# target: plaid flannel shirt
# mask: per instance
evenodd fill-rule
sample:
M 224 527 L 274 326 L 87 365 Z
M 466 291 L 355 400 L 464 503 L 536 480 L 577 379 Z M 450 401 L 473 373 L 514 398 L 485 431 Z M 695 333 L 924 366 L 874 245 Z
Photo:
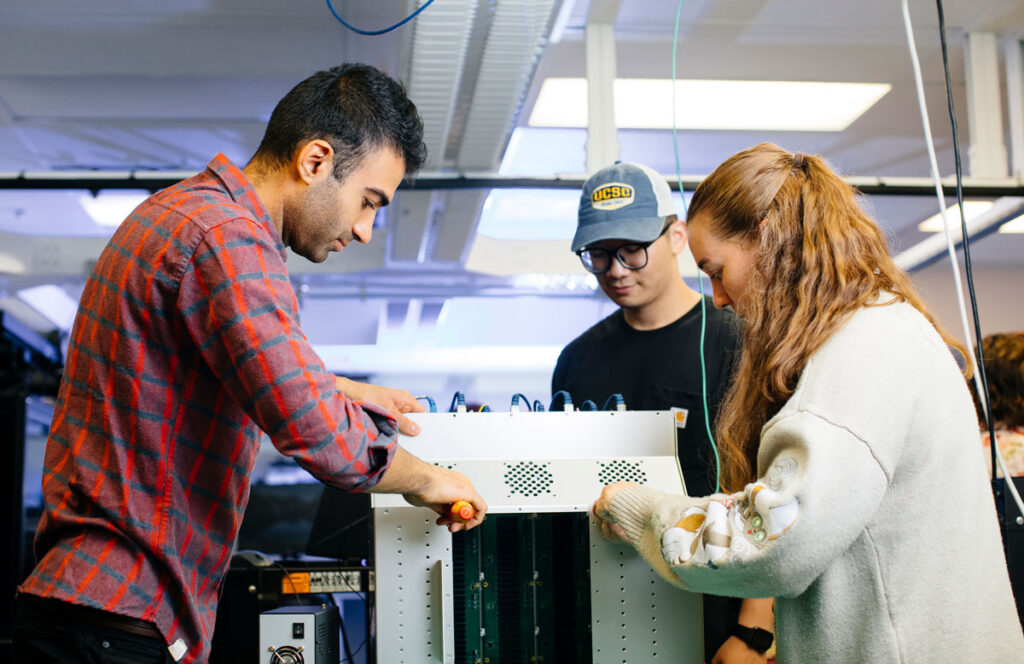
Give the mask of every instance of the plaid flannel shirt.
M 203 172 L 150 197 L 125 220 L 102 253 L 84 289 L 74 327 L 45 456 L 43 481 L 44 511 L 34 543 L 39 562 L 19 592 L 59 599 L 153 622 L 182 662 L 203 662 L 208 656 L 218 599 L 248 497 L 249 479 L 262 429 L 281 453 L 292 457 L 321 481 L 346 489 L 365 490 L 376 483 L 394 455 L 395 422 L 382 410 L 345 399 L 298 325 L 298 305 L 287 274 L 283 241 L 244 174 L 221 154 Z

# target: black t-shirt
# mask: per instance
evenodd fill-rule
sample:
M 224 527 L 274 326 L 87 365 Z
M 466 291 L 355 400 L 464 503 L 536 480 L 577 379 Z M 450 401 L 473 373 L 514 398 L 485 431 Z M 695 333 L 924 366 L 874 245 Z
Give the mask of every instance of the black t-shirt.
M 677 430 L 678 452 L 688 495 L 703 496 L 714 493 L 715 465 L 704 418 L 700 352 L 701 307 L 699 303 L 679 319 L 663 328 L 646 331 L 636 330 L 626 323 L 621 309 L 596 324 L 568 345 L 560 354 L 552 379 L 552 394 L 560 390 L 567 390 L 576 406 L 589 398 L 601 409 L 611 394 L 621 393 L 629 410 L 666 410 L 676 407 L 688 410 L 685 428 Z M 741 327 L 733 312 L 715 309 L 710 298 L 705 298 L 706 322 L 704 352 L 707 375 L 708 405 L 712 429 L 738 354 Z M 704 657 L 708 662 L 729 636 L 731 628 L 738 621 L 740 599 L 704 594 Z
M 552 395 L 560 390 L 567 390 L 576 406 L 589 399 L 602 409 L 611 394 L 621 393 L 629 410 L 668 410 L 673 407 L 687 410 L 686 424 L 677 433 L 679 459 L 688 495 L 702 496 L 714 493 L 715 462 L 705 424 L 700 356 L 701 308 L 699 303 L 673 323 L 655 330 L 636 330 L 627 324 L 621 309 L 596 324 L 565 347 L 560 355 L 552 377 Z M 739 346 L 739 324 L 733 312 L 715 309 L 709 297 L 705 299 L 706 322 L 704 348 L 710 421 L 713 432 L 719 405 L 727 387 Z

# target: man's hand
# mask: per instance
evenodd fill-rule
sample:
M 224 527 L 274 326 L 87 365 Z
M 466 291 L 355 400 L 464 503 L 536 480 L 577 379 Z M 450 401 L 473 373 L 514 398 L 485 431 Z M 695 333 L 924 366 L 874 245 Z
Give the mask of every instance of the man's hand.
M 425 407 L 408 392 L 404 390 L 357 382 L 346 378 L 335 376 L 337 389 L 353 400 L 373 403 L 379 405 L 395 417 L 401 434 L 412 436 L 420 433 L 420 426 L 407 417 L 403 413 L 426 411 Z
M 446 526 L 452 532 L 471 529 L 483 521 L 488 508 L 487 504 L 477 492 L 468 477 L 459 472 L 424 462 L 403 448 L 398 447 L 390 465 L 378 483 L 369 491 L 375 493 L 401 493 L 407 502 L 415 506 L 428 507 L 439 514 L 436 524 Z M 468 501 L 475 511 L 473 518 L 465 522 L 453 519 L 450 510 L 451 505 L 460 500 Z
M 737 637 L 733 636 L 727 639 L 715 654 L 711 660 L 711 664 L 763 664 L 768 661 L 767 656 L 754 650 L 742 640 Z
M 464 529 L 468 530 L 483 522 L 488 506 L 476 491 L 469 479 L 461 473 L 438 466 L 433 466 L 435 475 L 427 488 L 418 493 L 404 493 L 403 498 L 412 505 L 428 507 L 439 514 L 436 523 L 447 527 L 453 533 Z M 461 499 L 473 505 L 474 516 L 466 522 L 453 518 L 450 509 L 452 504 Z
M 613 497 L 622 489 L 635 484 L 631 482 L 617 482 L 604 487 L 601 494 L 592 507 L 592 513 L 596 520 L 604 538 L 610 541 L 630 542 L 620 526 L 615 523 L 610 510 Z

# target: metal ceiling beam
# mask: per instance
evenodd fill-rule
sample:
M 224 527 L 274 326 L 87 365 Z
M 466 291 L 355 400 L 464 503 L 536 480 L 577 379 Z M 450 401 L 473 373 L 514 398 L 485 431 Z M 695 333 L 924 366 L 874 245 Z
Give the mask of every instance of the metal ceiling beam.
M 1004 39 L 1004 54 L 1006 89 L 1007 96 L 1008 126 L 1010 137 L 1010 173 L 1015 177 L 1021 177 L 1024 173 L 1024 48 L 1022 48 L 1022 38 L 1020 34 L 1016 34 Z
M 397 266 L 354 274 L 343 274 L 320 277 L 314 280 L 299 277 L 299 290 L 304 298 L 336 298 L 340 297 L 421 299 L 425 301 L 441 301 L 452 297 L 485 296 L 543 295 L 590 298 L 600 296 L 590 275 L 504 275 L 486 274 L 456 267 L 450 269 L 422 266 Z
M 588 130 L 586 146 L 586 166 L 588 173 L 593 173 L 617 160 L 620 152 L 614 108 L 614 83 L 616 76 L 616 47 L 614 33 L 614 24 L 620 5 L 620 0 L 594 0 L 591 4 L 585 31 L 585 55 L 588 90 Z
M 142 171 L 128 172 L 93 172 L 67 171 L 63 172 L 0 172 L 0 189 L 27 190 L 51 189 L 56 190 L 73 190 L 138 189 L 154 191 L 170 186 L 195 173 L 191 172 Z M 424 173 L 411 183 L 402 183 L 400 190 L 421 191 L 480 189 L 580 189 L 586 179 L 585 175 L 565 175 L 553 177 L 532 177 L 506 176 L 495 173 Z M 849 176 L 842 179 L 866 195 L 896 195 L 929 196 L 935 193 L 934 180 L 923 177 L 883 177 Z M 964 196 L 976 197 L 1024 196 L 1024 177 L 987 178 L 964 177 Z M 693 190 L 705 177 L 697 175 L 682 175 L 683 189 Z M 945 195 L 955 195 L 955 178 L 943 178 L 942 185 Z M 673 190 L 678 190 L 676 176 L 664 176 Z
M 997 232 L 1000 226 L 1024 213 L 1024 197 L 1005 197 L 996 201 L 992 208 L 972 219 L 968 220 L 966 226 L 969 238 L 972 243 L 992 233 Z M 944 259 L 948 254 L 948 245 L 944 232 L 936 234 L 902 252 L 894 257 L 895 264 L 907 272 L 913 272 Z M 950 230 L 954 236 L 954 245 L 958 250 L 963 246 L 959 215 L 951 211 L 948 221 L 954 227 Z
M 1004 143 L 997 46 L 996 36 L 992 33 L 972 32 L 967 35 L 965 42 L 965 66 L 970 146 L 969 151 L 969 168 L 971 176 L 990 177 L 1004 177 L 1008 175 L 1006 149 Z
M 0 231 L 0 275 L 27 276 L 72 276 L 77 277 L 88 275 L 95 261 L 109 241 L 107 236 L 74 237 L 62 236 L 38 236 Z M 387 229 L 375 229 L 370 244 L 353 246 L 342 253 L 331 253 L 325 261 L 318 263 L 302 260 L 289 261 L 289 272 L 293 275 L 332 275 L 373 270 L 384 267 L 384 253 L 387 242 Z

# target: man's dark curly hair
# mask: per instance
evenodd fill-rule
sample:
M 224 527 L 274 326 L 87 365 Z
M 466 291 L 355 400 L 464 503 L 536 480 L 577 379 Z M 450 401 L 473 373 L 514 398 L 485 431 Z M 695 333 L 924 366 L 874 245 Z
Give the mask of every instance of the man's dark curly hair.
M 412 177 L 426 161 L 426 147 L 423 141 L 423 124 L 415 106 L 409 99 L 403 86 L 376 68 L 362 64 L 344 64 L 326 71 L 321 71 L 296 85 L 276 106 L 270 118 L 262 141 L 252 161 L 264 166 L 279 167 L 289 162 L 299 147 L 310 140 L 321 139 L 330 143 L 334 151 L 334 177 L 342 182 L 370 152 L 383 147 L 390 148 L 404 159 L 406 177 Z

